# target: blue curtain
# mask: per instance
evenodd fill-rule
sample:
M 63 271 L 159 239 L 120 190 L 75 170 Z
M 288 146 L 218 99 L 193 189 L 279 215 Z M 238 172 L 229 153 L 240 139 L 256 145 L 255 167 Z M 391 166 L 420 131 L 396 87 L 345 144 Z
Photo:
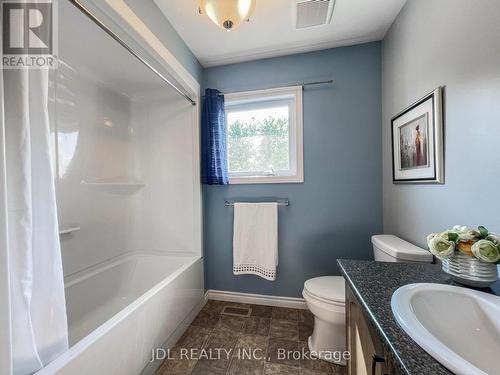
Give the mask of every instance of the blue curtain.
M 202 117 L 202 183 L 210 185 L 224 185 L 228 184 L 228 173 L 227 154 L 226 137 L 225 114 L 224 96 L 218 90 L 212 89 L 206 89 Z

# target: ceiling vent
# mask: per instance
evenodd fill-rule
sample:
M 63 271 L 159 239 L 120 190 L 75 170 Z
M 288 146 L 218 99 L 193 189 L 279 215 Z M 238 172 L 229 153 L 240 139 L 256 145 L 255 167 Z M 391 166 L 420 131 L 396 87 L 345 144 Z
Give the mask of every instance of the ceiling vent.
M 295 0 L 293 7 L 293 21 L 296 29 L 304 29 L 324 25 L 329 24 L 331 20 L 335 4 L 335 0 Z

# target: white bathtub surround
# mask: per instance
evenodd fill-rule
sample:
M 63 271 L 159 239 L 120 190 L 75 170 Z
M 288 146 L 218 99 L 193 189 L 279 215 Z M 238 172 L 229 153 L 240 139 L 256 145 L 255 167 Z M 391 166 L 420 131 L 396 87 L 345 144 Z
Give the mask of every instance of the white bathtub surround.
M 274 282 L 276 278 L 276 270 L 278 263 L 278 205 L 276 202 L 262 203 L 237 203 L 234 204 L 234 223 L 233 246 L 233 272 L 235 275 L 246 274 L 253 274 Z
M 49 74 L 48 70 L 5 70 L 4 75 L 4 109 L 5 153 L 0 156 L 6 167 L 5 181 L 0 182 L 6 186 L 7 212 L 6 232 L 8 236 L 8 250 L 10 280 L 10 312 L 12 368 L 14 374 L 29 374 L 48 364 L 68 348 L 68 338 L 62 265 L 58 231 L 58 223 L 55 196 L 54 175 L 51 164 L 49 118 L 48 108 Z M 8 340 L 10 337 L 1 337 L 0 340 Z M 2 363 L 0 372 L 6 369 Z
M 53 78 L 56 89 L 56 108 L 51 124 L 55 139 L 53 151 L 59 173 L 56 185 L 58 210 L 61 227 L 78 226 L 80 231 L 60 236 L 65 277 L 132 251 L 143 249 L 201 254 L 201 201 L 198 160 L 198 110 L 167 85 L 84 15 L 68 1 L 59 1 L 58 6 L 59 16 L 59 69 Z M 186 92 L 198 91 L 187 87 Z M 98 63 L 92 56 L 100 56 Z

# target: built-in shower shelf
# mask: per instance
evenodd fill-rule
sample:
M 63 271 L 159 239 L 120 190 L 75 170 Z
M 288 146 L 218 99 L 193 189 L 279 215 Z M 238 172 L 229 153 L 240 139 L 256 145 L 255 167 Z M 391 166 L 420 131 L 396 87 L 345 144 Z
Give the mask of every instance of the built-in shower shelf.
M 64 226 L 59 228 L 59 235 L 60 235 L 70 234 L 78 231 L 81 229 L 79 226 Z
M 110 193 L 121 194 L 131 194 L 145 187 L 145 183 L 139 181 L 119 178 L 120 179 L 102 179 L 90 181 L 82 181 L 81 184 L 89 187 Z

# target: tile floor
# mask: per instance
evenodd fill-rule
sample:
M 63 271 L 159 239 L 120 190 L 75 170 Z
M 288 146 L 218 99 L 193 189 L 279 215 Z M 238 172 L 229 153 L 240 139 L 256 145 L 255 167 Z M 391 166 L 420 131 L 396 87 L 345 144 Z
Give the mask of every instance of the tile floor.
M 307 352 L 307 340 L 313 329 L 313 316 L 309 311 L 265 306 L 237 304 L 210 300 L 198 315 L 170 353 L 170 359 L 165 360 L 157 371 L 158 375 L 182 375 L 189 374 L 212 375 L 273 375 L 277 374 L 292 375 L 312 375 L 345 374 L 345 367 L 314 359 L 294 359 L 293 357 L 282 359 L 278 357 L 278 348 L 300 352 L 303 347 Z M 225 306 L 242 307 L 251 307 L 251 317 L 230 316 L 221 314 Z M 215 357 L 220 353 L 220 359 L 202 358 L 188 360 L 185 349 L 192 350 L 199 358 L 201 353 L 211 354 Z M 257 358 L 247 358 L 252 351 Z M 224 350 L 232 350 L 229 356 Z

